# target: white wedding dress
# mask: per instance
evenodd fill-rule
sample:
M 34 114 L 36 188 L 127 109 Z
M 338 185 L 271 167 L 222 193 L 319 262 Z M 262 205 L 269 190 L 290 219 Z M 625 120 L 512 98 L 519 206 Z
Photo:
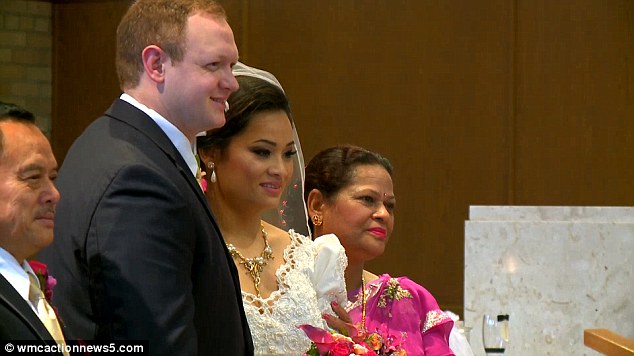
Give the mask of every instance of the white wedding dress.
M 266 298 L 259 298 L 254 294 L 242 292 L 243 304 L 252 335 L 256 355 L 300 355 L 310 348 L 310 341 L 296 325 L 307 324 L 328 329 L 322 317 L 323 313 L 333 314 L 330 304 L 334 299 L 341 305 L 346 305 L 347 299 L 344 276 L 347 260 L 344 249 L 335 235 L 324 235 L 314 241 L 290 229 L 289 234 L 291 242 L 284 252 L 284 262 L 276 272 L 278 289 Z

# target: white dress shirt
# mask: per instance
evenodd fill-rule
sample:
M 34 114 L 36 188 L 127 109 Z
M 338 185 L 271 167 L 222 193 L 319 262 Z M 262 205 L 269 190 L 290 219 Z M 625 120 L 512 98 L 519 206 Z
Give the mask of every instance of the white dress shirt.
M 120 99 L 129 103 L 145 113 L 153 119 L 174 145 L 181 155 L 194 175 L 195 177 L 198 170 L 198 164 L 194 155 L 195 143 L 190 142 L 187 138 L 181 131 L 165 118 L 155 111 L 142 104 L 128 94 L 124 93 L 120 96 Z
M 20 265 L 13 255 L 4 249 L 0 247 L 0 274 L 7 280 L 29 305 L 33 311 L 37 314 L 37 311 L 29 300 L 30 281 L 27 272 L 36 275 L 26 260 Z

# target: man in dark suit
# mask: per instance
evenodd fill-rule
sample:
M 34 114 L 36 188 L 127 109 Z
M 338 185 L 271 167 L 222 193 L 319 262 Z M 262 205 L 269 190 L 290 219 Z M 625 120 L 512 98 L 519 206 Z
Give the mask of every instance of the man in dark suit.
M 224 125 L 226 100 L 238 87 L 231 70 L 238 59 L 238 50 L 224 11 L 220 5 L 208 0 L 137 0 L 128 10 L 118 26 L 116 66 L 123 93 L 103 116 L 92 123 L 72 145 L 61 167 L 57 185 L 64 198 L 59 205 L 55 226 L 56 242 L 39 255 L 59 281 L 53 300 L 59 305 L 62 319 L 73 334 L 84 340 L 148 340 L 150 355 L 241 355 L 253 353 L 252 339 L 243 309 L 237 271 L 224 243 L 196 177 L 198 165 L 192 148 L 197 133 Z
M 57 176 L 57 163 L 47 139 L 36 125 L 33 114 L 12 104 L 0 103 L 0 341 L 27 340 L 40 344 L 56 345 L 54 339 L 38 316 L 37 306 L 30 301 L 31 285 L 29 274 L 35 274 L 25 259 L 35 254 L 52 242 L 55 207 L 60 198 L 59 192 L 54 185 L 54 181 Z M 6 345 L 0 345 L 4 351 Z

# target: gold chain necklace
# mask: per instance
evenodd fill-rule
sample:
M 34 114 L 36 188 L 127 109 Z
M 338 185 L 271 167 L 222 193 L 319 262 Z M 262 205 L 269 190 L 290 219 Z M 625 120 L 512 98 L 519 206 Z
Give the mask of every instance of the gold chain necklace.
M 245 258 L 232 244 L 228 244 L 227 247 L 233 259 L 237 257 L 240 261 L 239 263 L 243 265 L 249 273 L 254 282 L 257 297 L 261 297 L 259 286 L 261 282 L 261 279 L 260 275 L 264 268 L 273 257 L 272 250 L 268 242 L 268 234 L 264 229 L 263 223 L 261 221 L 261 231 L 265 246 L 260 256 L 251 258 Z
M 366 304 L 367 300 L 366 289 L 366 284 L 364 276 L 362 274 L 362 315 L 361 328 L 361 332 L 365 333 L 366 331 L 365 325 L 366 323 Z

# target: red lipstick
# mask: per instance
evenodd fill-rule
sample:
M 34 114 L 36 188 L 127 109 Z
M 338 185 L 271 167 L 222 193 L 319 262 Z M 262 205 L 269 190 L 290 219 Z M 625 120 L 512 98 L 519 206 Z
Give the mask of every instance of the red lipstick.
M 386 237 L 386 230 L 382 228 L 376 227 L 377 228 L 372 228 L 368 229 L 368 232 L 381 239 L 385 239 Z

